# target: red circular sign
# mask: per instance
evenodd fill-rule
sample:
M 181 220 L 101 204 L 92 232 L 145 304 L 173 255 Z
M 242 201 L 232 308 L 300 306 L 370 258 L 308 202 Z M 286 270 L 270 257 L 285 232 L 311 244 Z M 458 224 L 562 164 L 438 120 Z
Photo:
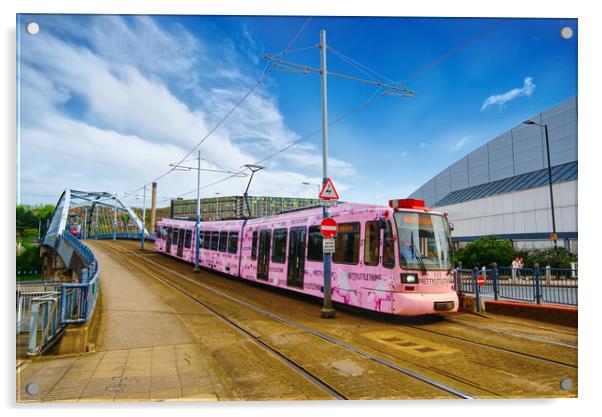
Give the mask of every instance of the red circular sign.
M 484 286 L 485 284 L 485 276 L 483 275 L 481 275 L 477 277 L 477 281 L 479 286 Z
M 338 227 L 338 226 L 335 220 L 331 218 L 324 218 L 321 222 L 320 226 L 320 230 L 323 236 L 328 239 L 333 238 L 337 235 Z

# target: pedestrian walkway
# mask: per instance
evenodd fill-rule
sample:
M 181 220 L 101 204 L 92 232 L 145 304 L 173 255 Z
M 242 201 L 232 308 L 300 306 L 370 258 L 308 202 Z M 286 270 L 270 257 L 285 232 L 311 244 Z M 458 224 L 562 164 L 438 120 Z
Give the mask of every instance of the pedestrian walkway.
M 102 250 L 95 248 L 95 254 L 102 266 L 101 279 L 103 295 L 103 307 L 98 347 L 93 353 L 63 357 L 46 357 L 30 362 L 21 363 L 17 375 L 17 400 L 25 402 L 50 401 L 90 401 L 183 399 L 200 400 L 216 400 L 218 395 L 215 382 L 199 351 L 195 346 L 195 339 L 170 306 L 150 290 L 141 279 L 118 263 Z

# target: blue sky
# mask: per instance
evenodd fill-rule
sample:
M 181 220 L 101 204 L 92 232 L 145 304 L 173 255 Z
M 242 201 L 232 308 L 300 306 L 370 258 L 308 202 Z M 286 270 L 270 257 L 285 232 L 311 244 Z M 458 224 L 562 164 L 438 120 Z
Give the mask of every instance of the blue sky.
M 140 187 L 168 169 L 168 164 L 180 160 L 256 81 L 265 65 L 262 54 L 283 51 L 306 19 L 302 17 L 118 16 L 21 15 L 19 26 L 19 101 L 21 153 L 22 202 L 54 202 L 63 188 L 124 192 Z M 331 176 L 343 200 L 384 204 L 391 198 L 405 197 L 437 173 L 472 150 L 529 117 L 577 94 L 577 21 L 573 19 L 510 19 L 405 84 L 417 93 L 412 98 L 385 97 L 329 129 Z M 393 18 L 313 18 L 292 48 L 316 46 L 320 29 L 326 29 L 329 46 L 392 80 L 401 81 L 495 23 L 498 19 Z M 259 160 L 321 126 L 320 81 L 318 74 L 303 75 L 274 71 L 247 101 L 201 147 L 205 168 L 236 168 Z M 254 177 L 251 194 L 315 196 L 315 188 L 302 185 L 303 181 L 318 183 L 321 177 L 321 138 L 318 134 L 265 163 L 266 169 Z M 331 120 L 363 103 L 374 91 L 374 87 L 349 80 L 329 78 L 329 114 Z M 159 195 L 166 198 L 193 190 L 197 181 L 192 172 L 175 172 L 159 181 Z M 233 179 L 203 190 L 203 196 L 242 194 L 247 179 Z M 288 54 L 286 60 L 319 67 L 319 50 L 314 48 Z M 367 78 L 331 52 L 327 60 L 330 71 Z M 23 28 L 32 20 L 40 24 L 40 32 L 32 37 Z M 202 181 L 205 185 L 223 178 L 224 174 L 204 173 Z M 564 39 L 559 33 L 566 25 L 574 31 L 571 39 Z M 140 205 L 133 197 L 129 204 Z

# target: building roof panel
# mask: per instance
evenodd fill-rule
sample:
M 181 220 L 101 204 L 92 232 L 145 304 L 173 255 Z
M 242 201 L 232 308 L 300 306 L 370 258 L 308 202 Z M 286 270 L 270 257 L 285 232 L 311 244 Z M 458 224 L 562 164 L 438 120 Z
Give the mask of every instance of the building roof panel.
M 434 204 L 433 207 L 449 205 L 501 194 L 535 188 L 545 185 L 548 181 L 548 173 L 547 168 L 542 169 L 518 175 L 489 183 L 474 186 L 451 192 Z M 552 182 L 556 183 L 578 179 L 578 162 L 574 161 L 568 163 L 552 167 Z

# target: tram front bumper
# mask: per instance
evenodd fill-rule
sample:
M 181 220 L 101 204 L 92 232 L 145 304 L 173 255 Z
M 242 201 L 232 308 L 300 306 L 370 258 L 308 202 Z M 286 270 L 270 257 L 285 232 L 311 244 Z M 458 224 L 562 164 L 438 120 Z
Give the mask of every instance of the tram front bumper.
M 450 313 L 458 311 L 459 302 L 458 297 L 456 292 L 437 293 L 413 293 L 397 292 L 393 294 L 393 314 L 407 316 L 430 314 Z

